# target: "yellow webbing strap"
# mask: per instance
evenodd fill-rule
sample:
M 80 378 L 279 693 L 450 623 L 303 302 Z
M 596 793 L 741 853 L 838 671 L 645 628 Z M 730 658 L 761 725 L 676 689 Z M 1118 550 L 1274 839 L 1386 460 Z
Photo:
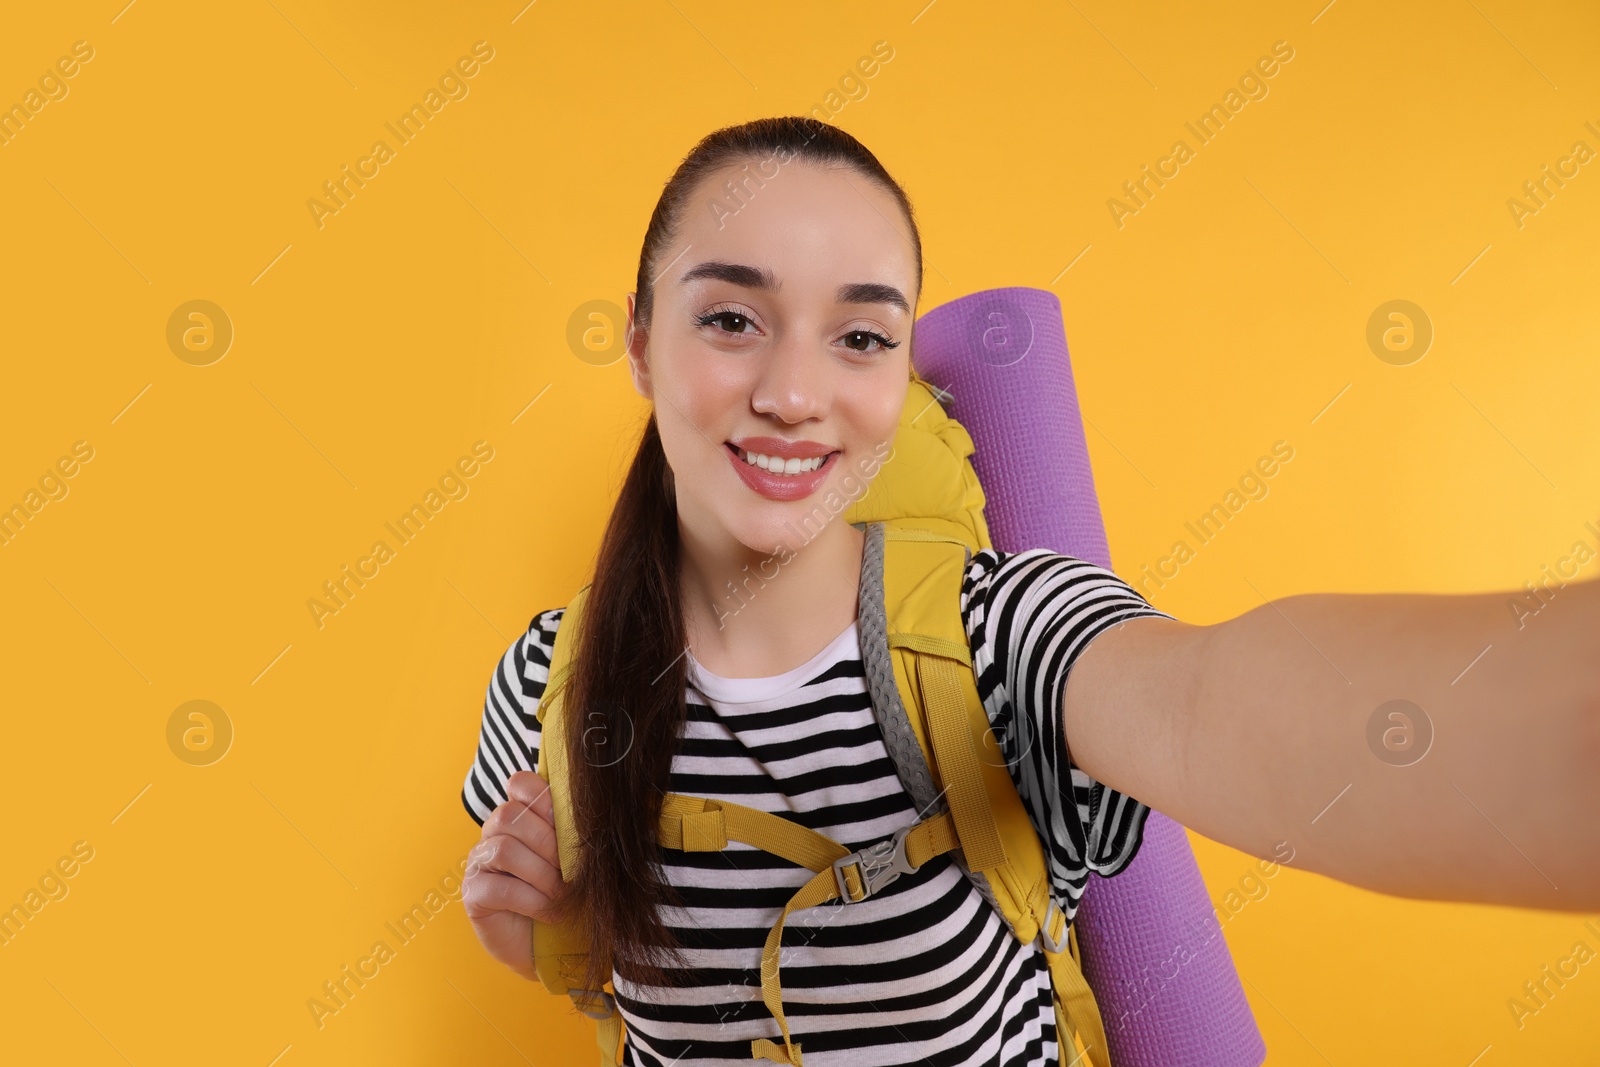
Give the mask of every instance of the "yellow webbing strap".
M 659 818 L 658 839 L 662 846 L 683 851 L 720 851 L 731 841 L 739 841 L 774 854 L 815 871 L 831 867 L 833 862 L 849 854 L 848 849 L 817 832 L 776 815 L 730 802 L 667 793 L 663 801 Z
M 620 1012 L 614 1012 L 610 1016 L 597 1020 L 597 1036 L 601 1057 L 601 1067 L 616 1067 L 623 1062 L 621 1046 L 623 1028 Z
M 1081 958 L 1075 926 L 1069 926 L 1067 931 L 1068 943 L 1065 951 L 1057 953 L 1046 950 L 1045 954 L 1051 970 L 1055 992 L 1067 1016 L 1069 1033 L 1058 1034 L 1058 1048 L 1064 1048 L 1075 1038 L 1083 1045 L 1084 1053 L 1081 1062 L 1087 1067 L 1110 1067 L 1109 1050 L 1100 1013 L 1093 992 L 1081 970 Z M 1050 931 L 1053 941 L 1065 918 L 1058 910 L 1054 930 Z
M 948 658 L 919 652 L 915 657 L 917 679 L 931 745 L 954 824 L 960 829 L 960 846 L 970 869 L 1006 873 L 1007 858 L 983 778 L 974 733 L 967 720 L 960 673 L 971 669 Z M 1052 985 L 1064 1011 L 1069 1032 L 1058 1036 L 1062 1048 L 1069 1047 L 1075 1035 L 1084 1046 L 1083 1067 L 1110 1067 L 1108 1047 L 1097 1002 L 1080 966 L 1075 928 L 1068 926 L 1063 913 L 1049 906 L 1048 882 L 1042 873 L 1032 886 L 1020 886 L 1019 904 L 1038 919 L 1045 938 L 1045 954 L 1052 973 Z M 1063 952 L 1051 952 L 1048 944 L 1062 945 Z
M 815 831 L 773 814 L 723 801 L 667 793 L 659 820 L 659 839 L 661 846 L 686 851 L 719 851 L 735 840 L 784 858 L 817 873 L 791 897 L 765 941 L 762 963 L 762 999 L 778 1024 L 783 1038 L 782 1045 L 765 1038 L 752 1040 L 752 1057 L 802 1067 L 801 1047 L 793 1042 L 782 1006 L 779 960 L 782 933 L 787 918 L 793 911 L 816 906 L 840 896 L 833 863 L 853 854 L 840 844 Z M 905 833 L 905 855 L 913 869 L 958 846 L 954 825 L 946 812 L 917 823 Z M 857 864 L 840 868 L 851 901 L 865 900 L 870 893 Z
M 961 848 L 968 868 L 974 871 L 992 870 L 1007 861 L 983 779 L 976 744 L 965 714 L 966 704 L 959 673 L 971 668 L 942 657 L 918 654 L 916 672 L 939 776 L 952 815 L 960 832 Z

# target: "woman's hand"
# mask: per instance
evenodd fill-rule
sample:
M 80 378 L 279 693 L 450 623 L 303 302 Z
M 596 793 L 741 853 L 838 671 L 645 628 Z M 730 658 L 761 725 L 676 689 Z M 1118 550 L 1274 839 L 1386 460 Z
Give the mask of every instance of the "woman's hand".
M 520 770 L 507 780 L 508 801 L 497 807 L 483 824 L 480 843 L 473 848 L 463 883 L 463 904 L 478 938 L 491 955 L 530 981 L 536 977 L 532 956 L 532 924 L 536 921 L 559 921 L 558 901 L 563 888 L 548 785 L 538 773 Z

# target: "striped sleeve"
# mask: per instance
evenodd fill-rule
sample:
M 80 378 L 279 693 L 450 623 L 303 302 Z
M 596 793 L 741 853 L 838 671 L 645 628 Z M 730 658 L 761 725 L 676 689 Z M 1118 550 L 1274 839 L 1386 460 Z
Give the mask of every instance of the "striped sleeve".
M 1070 760 L 1060 711 L 1070 668 L 1095 636 L 1123 621 L 1144 616 L 1173 617 L 1151 606 L 1135 589 L 1112 572 L 1076 558 L 1039 548 L 1011 554 L 988 548 L 973 555 L 962 588 L 962 605 L 980 690 L 1004 760 L 1047 850 L 1052 888 L 1070 918 L 1074 914 L 1090 869 L 1107 878 L 1123 870 L 1136 854 L 1149 807 L 1090 778 Z
M 526 632 L 510 645 L 497 663 L 487 687 L 476 756 L 464 780 L 461 799 L 469 815 L 481 826 L 496 807 L 507 800 L 505 782 L 518 770 L 536 770 L 540 729 L 536 712 L 548 680 L 556 629 L 565 608 L 544 610 L 533 618 Z

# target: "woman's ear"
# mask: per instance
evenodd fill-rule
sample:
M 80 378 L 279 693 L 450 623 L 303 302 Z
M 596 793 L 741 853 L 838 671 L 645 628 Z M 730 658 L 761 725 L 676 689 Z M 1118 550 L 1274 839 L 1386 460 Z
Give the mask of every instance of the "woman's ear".
M 653 388 L 650 378 L 646 355 L 648 332 L 642 328 L 636 328 L 635 322 L 636 308 L 636 294 L 630 292 L 627 297 L 627 310 L 628 320 L 625 337 L 625 344 L 631 377 L 636 391 L 646 399 L 653 400 Z

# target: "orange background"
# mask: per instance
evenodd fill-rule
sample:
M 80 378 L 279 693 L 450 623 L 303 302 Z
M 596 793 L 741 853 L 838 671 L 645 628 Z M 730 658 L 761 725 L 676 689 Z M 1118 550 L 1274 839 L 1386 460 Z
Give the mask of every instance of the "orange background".
M 1234 4 L 1149 18 L 1121 5 L 828 4 L 793 10 L 691 0 L 629 5 L 201 3 L 111 0 L 18 8 L 0 35 L 0 106 L 43 86 L 38 110 L 0 146 L 0 194 L 10 206 L 0 267 L 0 507 L 56 492 L 0 550 L 6 657 L 0 906 L 21 900 L 65 856 L 63 888 L 0 952 L 5 1059 L 98 1064 L 564 1064 L 592 1056 L 588 1023 L 487 958 L 452 900 L 320 1028 L 306 1004 L 429 893 L 478 838 L 458 798 L 494 662 L 536 611 L 563 604 L 582 580 L 645 412 L 621 364 L 580 358 L 566 342 L 569 318 L 588 301 L 625 302 L 650 208 L 676 162 L 704 132 L 753 117 L 819 110 L 870 146 L 910 191 L 923 226 L 928 278 L 919 311 L 990 286 L 1047 286 L 1061 296 L 1116 570 L 1135 581 L 1279 439 L 1295 457 L 1152 601 L 1185 621 L 1213 622 L 1298 591 L 1521 589 L 1600 526 L 1595 298 L 1600 164 L 1586 162 L 1532 215 L 1507 204 L 1581 142 L 1600 151 L 1600 11 L 1581 3 Z M 1284 869 L 1223 925 L 1274 1063 L 1580 1064 L 1600 1045 L 1600 963 L 1590 963 L 1519 1029 L 1506 1001 L 1590 935 L 1577 915 L 1403 901 Z M 320 626 L 308 605 L 482 440 L 493 451 L 429 525 Z M 1435 333 L 1423 359 L 1396 367 L 1367 346 L 1368 318 L 1394 298 L 1417 304 Z M 1281 40 L 1294 54 L 1205 146 L 1185 130 Z M 401 145 L 385 130 L 481 40 L 493 52 L 415 138 Z M 1107 203 L 1182 137 L 1194 156 L 1120 227 Z M 168 343 L 173 313 L 194 299 L 213 303 L 233 332 L 227 351 Z M 307 203 L 384 138 L 395 151 L 340 210 L 317 219 Z M 1194 838 L 1214 902 L 1257 867 L 1244 854 Z M 214 735 L 189 740 L 220 760 L 191 765 L 174 713 L 192 700 L 210 702 Z M 894 56 L 846 96 L 840 81 L 881 40 Z M 93 51 L 68 79 L 46 77 L 80 40 Z M 47 475 L 81 440 L 93 456 L 57 482 Z M 1484 863 L 1521 861 L 1486 827 Z

